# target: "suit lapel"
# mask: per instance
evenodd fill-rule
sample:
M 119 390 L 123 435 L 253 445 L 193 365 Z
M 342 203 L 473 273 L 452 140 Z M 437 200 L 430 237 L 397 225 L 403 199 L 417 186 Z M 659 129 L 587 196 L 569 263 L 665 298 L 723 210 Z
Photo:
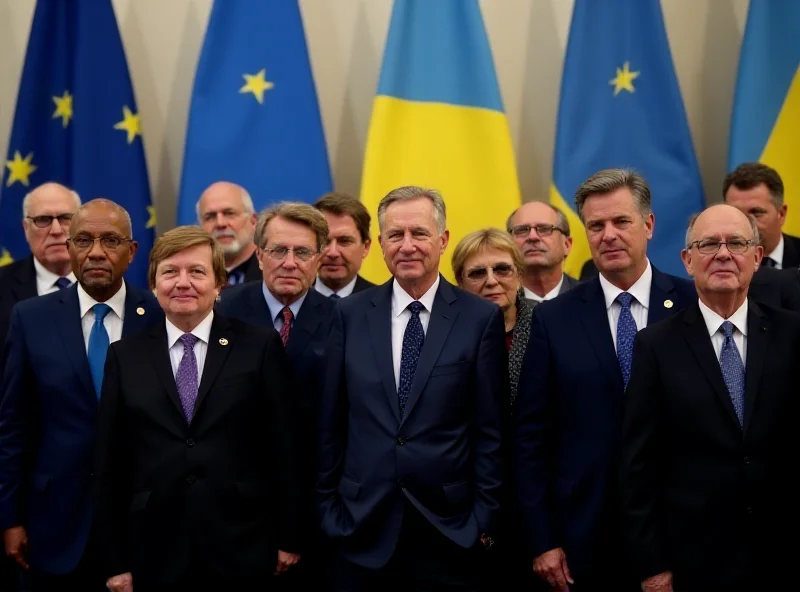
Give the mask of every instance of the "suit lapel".
M 215 315 L 211 328 L 203 373 L 200 382 L 194 413 L 195 417 L 225 362 L 232 347 L 235 343 L 235 339 L 228 321 L 225 317 Z
M 660 321 L 670 315 L 677 306 L 675 301 L 676 293 L 674 284 L 668 276 L 653 268 L 649 303 L 647 325 Z
M 375 355 L 378 372 L 381 377 L 389 404 L 399 424 L 400 421 L 399 405 L 394 372 L 394 366 L 392 352 L 392 315 L 391 304 L 393 280 L 390 280 L 374 290 L 371 303 L 373 307 L 366 313 L 372 349 Z
M 255 324 L 266 326 L 274 328 L 274 321 L 271 317 L 270 311 L 263 294 L 263 282 L 254 283 L 246 288 L 247 292 L 244 299 L 245 305 L 248 309 L 248 313 L 247 317 Z
M 64 345 L 64 349 L 87 392 L 95 394 L 95 388 L 92 381 L 84 339 L 77 288 L 76 284 L 71 287 L 60 292 L 60 301 L 64 311 L 55 317 L 53 321 L 56 325 Z
M 150 356 L 157 375 L 169 398 L 174 405 L 182 421 L 180 425 L 185 426 L 184 412 L 182 404 L 179 397 L 171 363 L 165 323 L 159 323 L 152 328 L 149 334 L 153 341 L 153 345 L 150 349 Z
M 622 375 L 615 349 L 608 318 L 604 294 L 598 276 L 589 280 L 590 284 L 582 295 L 582 306 L 578 312 L 590 343 L 595 352 L 601 367 L 605 372 L 613 387 L 615 392 L 622 392 L 623 388 Z
M 759 306 L 751 299 L 748 303 L 749 309 L 747 323 L 747 359 L 746 364 L 745 387 L 744 429 L 746 433 L 750 423 L 759 391 L 759 384 L 765 359 L 767 354 L 768 321 Z
M 699 366 L 725 410 L 725 412 L 736 427 L 740 427 L 739 422 L 723 377 L 719 362 L 717 357 L 705 322 L 697 303 L 686 309 L 684 313 L 684 335 L 694 356 L 697 360 Z
M 309 290 L 304 301 L 299 310 L 291 330 L 287 344 L 286 351 L 290 360 L 296 360 L 304 351 L 320 324 L 323 316 L 319 309 L 319 298 L 326 298 L 314 290 Z
M 124 320 L 122 330 L 122 338 L 138 333 L 147 327 L 150 320 L 149 315 L 153 313 L 148 310 L 147 303 L 143 294 L 126 284 L 126 295 L 124 307 Z
M 409 417 L 425 386 L 433 367 L 438 359 L 454 322 L 458 315 L 458 311 L 456 303 L 457 298 L 452 286 L 440 277 L 440 284 L 435 296 L 429 323 L 422 350 L 419 357 L 405 411 L 403 422 Z

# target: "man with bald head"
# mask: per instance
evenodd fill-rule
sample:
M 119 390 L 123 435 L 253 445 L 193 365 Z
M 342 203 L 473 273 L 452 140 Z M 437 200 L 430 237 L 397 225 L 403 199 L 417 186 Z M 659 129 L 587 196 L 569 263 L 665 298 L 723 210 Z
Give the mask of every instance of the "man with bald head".
M 199 223 L 207 232 L 217 239 L 222 246 L 225 257 L 225 265 L 228 276 L 227 284 L 232 285 L 261 280 L 262 276 L 254 242 L 254 235 L 257 218 L 252 200 L 248 192 L 239 185 L 225 181 L 220 181 L 212 184 L 204 191 L 196 205 L 196 210 Z
M 800 315 L 763 304 L 748 297 L 749 284 L 764 255 L 755 221 L 730 205 L 714 205 L 691 221 L 682 258 L 687 271 L 694 279 L 699 300 L 676 314 L 639 331 L 635 340 L 632 373 L 624 399 L 621 476 L 623 523 L 629 555 L 622 563 L 629 563 L 642 583 L 642 590 L 663 592 L 713 590 L 740 591 L 788 589 L 796 579 L 790 567 L 800 549 L 792 530 L 798 519 L 794 473 L 799 440 L 796 421 L 800 407 L 795 385 L 797 357 L 800 347 Z
M 507 230 L 512 236 L 523 256 L 525 264 L 525 273 L 522 280 L 526 297 L 539 302 L 551 299 L 577 285 L 578 281 L 563 273 L 563 263 L 571 249 L 572 243 L 569 224 L 563 213 L 552 205 L 544 202 L 529 202 L 514 211 L 507 220 Z
M 138 250 L 127 211 L 109 200 L 95 199 L 80 207 L 69 222 L 68 259 L 77 281 L 72 287 L 18 303 L 12 311 L 6 350 L 6 362 L 0 385 L 0 524 L 6 553 L 25 570 L 25 590 L 56 590 L 60 589 L 105 590 L 105 580 L 94 564 L 90 535 L 92 467 L 95 420 L 108 345 L 163 320 L 163 313 L 152 295 L 127 284 L 122 277 Z

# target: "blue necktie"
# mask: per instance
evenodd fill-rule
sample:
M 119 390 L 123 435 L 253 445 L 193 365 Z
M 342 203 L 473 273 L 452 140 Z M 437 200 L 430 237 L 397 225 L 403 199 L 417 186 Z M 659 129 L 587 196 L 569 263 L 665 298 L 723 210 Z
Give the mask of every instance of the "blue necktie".
M 398 394 L 401 419 L 405 411 L 405 406 L 409 396 L 418 360 L 424 341 L 425 337 L 419 314 L 423 307 L 420 302 L 414 301 L 408 305 L 411 315 L 404 333 L 402 348 Z
M 72 285 L 71 284 L 70 280 L 66 277 L 61 277 L 56 280 L 55 285 L 60 290 L 62 290 L 70 287 Z
M 339 294 L 334 293 L 333 293 L 329 295 L 329 298 L 332 300 L 338 300 L 342 298 L 338 295 Z
M 88 349 L 88 359 L 91 373 L 96 392 L 98 398 L 100 397 L 103 379 L 104 369 L 109 342 L 109 337 L 104 324 L 104 319 L 111 310 L 107 304 L 99 303 L 92 307 L 95 317 L 94 323 L 90 333 Z
M 245 276 L 244 271 L 240 270 L 232 270 L 228 276 L 227 285 L 237 285 L 243 283 L 244 278 Z
M 733 339 L 734 325 L 729 321 L 724 321 L 720 327 L 724 336 L 724 340 L 719 360 L 724 380 L 741 426 L 743 423 L 745 380 L 745 371 L 741 356 Z
M 190 333 L 186 333 L 179 338 L 184 348 L 184 352 L 175 375 L 176 384 L 181 402 L 187 422 L 191 423 L 199 387 L 198 380 L 198 367 L 194 347 L 198 340 L 196 336 Z
M 637 332 L 637 328 L 630 309 L 633 297 L 630 293 L 622 292 L 617 296 L 616 301 L 621 305 L 621 309 L 617 325 L 617 355 L 625 386 L 626 388 L 630 377 L 631 370 L 634 340 Z

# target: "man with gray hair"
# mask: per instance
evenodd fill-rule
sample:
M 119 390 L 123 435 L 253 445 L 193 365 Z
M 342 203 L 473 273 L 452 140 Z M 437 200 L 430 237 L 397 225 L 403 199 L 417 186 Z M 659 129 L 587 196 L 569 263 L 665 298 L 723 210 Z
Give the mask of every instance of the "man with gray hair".
M 196 205 L 197 218 L 201 226 L 221 244 L 225 257 L 225 263 L 228 276 L 227 284 L 232 285 L 261 280 L 261 272 L 253 238 L 257 218 L 252 200 L 248 192 L 242 186 L 226 181 L 220 181 L 212 184 L 204 191 Z
M 647 244 L 652 235 L 655 222 L 650 203 L 650 191 L 643 177 L 632 171 L 611 168 L 594 174 L 578 189 L 575 200 L 599 274 L 552 301 L 543 302 L 534 309 L 530 337 L 515 402 L 514 465 L 519 507 L 533 570 L 553 588 L 560 590 L 638 590 L 638 583 L 618 556 L 622 541 L 616 490 L 618 447 L 623 394 L 630 374 L 633 340 L 638 330 L 681 309 L 697 299 L 691 282 L 657 271 L 647 259 Z
M 339 544 L 336 590 L 477 590 L 484 549 L 492 546 L 498 518 L 503 471 L 501 445 L 503 405 L 508 401 L 507 355 L 502 311 L 494 304 L 450 285 L 439 273 L 439 264 L 449 239 L 444 201 L 436 191 L 419 187 L 400 187 L 384 197 L 378 206 L 379 242 L 392 278 L 387 283 L 338 301 L 326 350 L 328 361 L 320 413 L 317 492 L 323 532 Z

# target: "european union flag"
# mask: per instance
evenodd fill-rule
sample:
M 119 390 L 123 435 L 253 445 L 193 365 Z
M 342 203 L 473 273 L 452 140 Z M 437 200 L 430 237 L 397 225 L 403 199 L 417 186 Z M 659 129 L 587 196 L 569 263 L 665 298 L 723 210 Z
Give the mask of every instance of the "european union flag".
M 0 197 L 0 246 L 5 263 L 29 254 L 21 224 L 23 198 L 34 187 L 49 181 L 59 182 L 77 191 L 83 200 L 105 197 L 126 208 L 131 217 L 134 237 L 139 243 L 139 252 L 125 278 L 135 285 L 145 286 L 149 252 L 154 239 L 155 211 L 151 204 L 139 119 L 120 35 L 110 0 L 37 0 L 17 102 Z
M 700 175 L 670 51 L 659 0 L 576 0 L 565 61 L 557 126 L 551 202 L 566 212 L 574 228 L 583 228 L 574 211 L 573 195 L 578 188 L 591 174 L 605 168 L 633 168 L 643 175 L 650 186 L 655 220 L 654 236 L 648 247 L 648 255 L 653 264 L 665 272 L 686 276 L 680 257 L 689 216 L 705 207 Z M 583 263 L 591 258 L 584 232 L 577 231 L 567 265 L 567 272 L 578 278 Z
M 195 205 L 203 190 L 211 183 L 222 180 L 238 183 L 248 190 L 258 210 L 275 201 L 290 199 L 312 202 L 332 188 L 330 168 L 314 82 L 311 71 L 300 9 L 296 0 L 225 0 L 214 3 L 195 79 L 187 135 L 177 219 L 179 225 L 197 223 Z

